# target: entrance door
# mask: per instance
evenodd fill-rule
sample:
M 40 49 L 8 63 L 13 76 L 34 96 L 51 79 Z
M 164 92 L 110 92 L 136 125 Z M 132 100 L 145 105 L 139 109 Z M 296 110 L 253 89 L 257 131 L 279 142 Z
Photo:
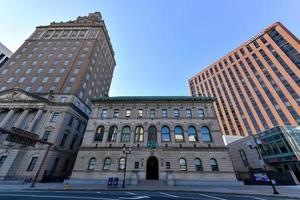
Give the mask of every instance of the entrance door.
M 158 176 L 159 170 L 158 161 L 156 157 L 149 157 L 147 161 L 147 165 L 146 178 L 148 180 L 158 180 L 159 178 L 159 174 Z

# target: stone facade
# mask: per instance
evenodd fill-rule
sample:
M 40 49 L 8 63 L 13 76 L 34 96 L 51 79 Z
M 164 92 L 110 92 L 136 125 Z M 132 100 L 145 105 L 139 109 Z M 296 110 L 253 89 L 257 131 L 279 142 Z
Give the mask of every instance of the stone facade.
M 6 62 L 7 62 L 10 57 L 11 57 L 12 53 L 9 49 L 0 42 L 0 69 L 5 63 Z
M 70 181 L 74 183 L 78 182 L 95 183 L 106 183 L 109 177 L 118 177 L 123 180 L 125 157 L 122 150 L 131 147 L 131 154 L 128 154 L 126 176 L 127 183 L 136 184 L 149 180 L 158 180 L 163 183 L 167 183 L 171 185 L 211 183 L 220 182 L 232 183 L 236 181 L 233 168 L 226 148 L 223 142 L 213 105 L 214 98 L 194 97 L 105 97 L 92 99 L 93 107 L 84 138 L 77 157 Z
M 57 94 L 35 94 L 29 93 L 20 89 L 10 89 L 0 93 L 0 128 L 11 129 L 12 126 L 38 134 L 41 139 L 54 144 L 51 148 L 41 172 L 38 180 L 42 180 L 46 181 L 53 180 L 61 180 L 69 176 L 73 167 L 78 150 L 81 143 L 88 119 L 88 114 L 91 112 L 88 106 L 77 97 L 73 95 Z M 35 175 L 38 168 L 47 149 L 48 145 L 37 144 L 33 147 L 24 146 L 6 141 L 7 135 L 0 133 L 0 180 L 11 180 L 28 181 Z

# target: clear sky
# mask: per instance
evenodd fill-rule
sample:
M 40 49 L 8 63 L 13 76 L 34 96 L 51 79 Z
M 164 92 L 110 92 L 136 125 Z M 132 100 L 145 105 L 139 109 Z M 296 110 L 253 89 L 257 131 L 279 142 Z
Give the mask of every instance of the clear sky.
M 34 30 L 37 25 L 46 25 L 53 21 L 65 21 L 73 19 L 80 15 L 85 15 L 91 12 L 100 11 L 105 21 L 115 53 L 115 57 L 117 64 L 115 69 L 110 92 L 110 96 L 127 95 L 188 95 L 188 87 L 187 80 L 200 71 L 224 55 L 255 35 L 275 21 L 280 21 L 293 33 L 298 37 L 300 36 L 300 0 L 191 0 L 46 0 L 0 0 L 0 41 L 14 52 Z

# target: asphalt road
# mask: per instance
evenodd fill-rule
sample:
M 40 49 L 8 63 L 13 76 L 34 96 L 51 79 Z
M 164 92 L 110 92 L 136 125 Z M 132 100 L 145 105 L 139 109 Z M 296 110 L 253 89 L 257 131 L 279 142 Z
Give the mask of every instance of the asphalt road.
M 294 198 L 272 197 L 266 196 L 262 196 L 254 195 L 256 196 L 244 195 L 221 194 L 213 193 L 191 192 L 166 192 L 138 191 L 102 191 L 96 192 L 65 191 L 17 191 L 15 192 L 0 192 L 0 200 L 34 200 L 38 199 L 45 200 L 66 200 L 70 199 L 83 200 L 131 200 L 146 199 L 160 200 L 164 199 L 168 200 L 172 199 L 201 200 L 281 200 L 285 199 L 287 200 L 291 200 Z

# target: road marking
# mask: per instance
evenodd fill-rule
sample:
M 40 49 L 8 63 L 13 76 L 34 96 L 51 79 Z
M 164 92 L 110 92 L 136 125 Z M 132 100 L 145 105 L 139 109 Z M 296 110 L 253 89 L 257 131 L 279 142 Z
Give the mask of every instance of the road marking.
M 70 196 L 56 196 L 50 195 L 52 196 L 44 195 L 33 195 L 17 194 L 1 194 L 1 196 L 16 197 L 24 197 L 41 198 L 54 198 L 71 199 L 80 199 L 97 200 L 117 200 L 115 199 L 108 198 L 92 197 L 86 197 Z
M 179 196 L 172 195 L 167 193 L 161 192 L 158 193 L 171 197 L 176 198 Z
M 126 192 L 127 194 L 132 195 L 137 195 L 134 193 L 130 192 Z
M 126 199 L 135 200 L 140 199 L 151 198 L 148 196 L 138 196 L 134 197 L 119 197 L 119 199 Z
M 226 200 L 226 199 L 218 197 L 208 195 L 202 194 L 198 194 L 201 196 L 210 198 L 220 200 Z
M 263 198 L 258 197 L 250 196 L 248 197 L 258 200 L 268 200 Z

